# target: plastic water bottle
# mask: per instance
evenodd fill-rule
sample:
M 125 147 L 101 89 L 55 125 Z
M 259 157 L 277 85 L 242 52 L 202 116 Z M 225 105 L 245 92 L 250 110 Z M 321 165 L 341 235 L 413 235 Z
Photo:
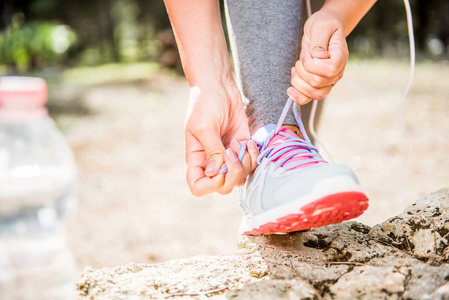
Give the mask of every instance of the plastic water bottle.
M 65 244 L 64 220 L 68 212 L 73 211 L 76 202 L 74 196 L 75 166 L 72 153 L 63 136 L 48 115 L 45 105 L 48 93 L 44 79 L 33 77 L 6 77 L 0 77 L 0 299 L 8 300 L 49 299 L 74 299 L 74 262 Z

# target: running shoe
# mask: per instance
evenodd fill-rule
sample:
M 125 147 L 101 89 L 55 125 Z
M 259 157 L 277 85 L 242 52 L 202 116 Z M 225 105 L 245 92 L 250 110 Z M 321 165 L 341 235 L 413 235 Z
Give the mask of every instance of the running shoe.
M 347 166 L 327 163 L 321 156 L 317 148 L 313 146 L 305 130 L 297 110 L 296 103 L 293 104 L 293 112 L 302 137 L 283 127 L 283 122 L 292 104 L 292 100 L 289 97 L 277 125 L 270 124 L 258 130 L 252 137 L 259 147 L 258 167 L 248 179 L 245 185 L 240 191 L 240 202 L 245 213 L 240 229 L 241 235 L 279 234 L 310 229 L 340 222 L 360 216 L 368 206 L 368 198 L 363 192 L 355 175 Z

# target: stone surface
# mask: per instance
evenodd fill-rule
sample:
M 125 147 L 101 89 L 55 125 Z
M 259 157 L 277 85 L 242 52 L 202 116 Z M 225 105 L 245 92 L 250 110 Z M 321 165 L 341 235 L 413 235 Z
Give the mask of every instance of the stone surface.
M 371 228 L 356 222 L 348 222 L 285 235 L 242 237 L 238 242 L 240 252 L 231 255 L 215 256 L 199 256 L 173 260 L 159 264 L 129 264 L 125 266 L 98 270 L 88 267 L 77 284 L 79 299 L 279 299 L 449 299 L 448 235 L 449 231 L 449 189 L 443 189 L 419 200 L 399 215 Z
M 374 227 L 371 231 L 370 235 L 381 239 L 387 243 L 392 244 L 400 249 L 409 251 L 416 255 L 424 257 L 434 257 L 443 258 L 446 263 L 449 258 L 449 250 L 448 246 L 449 238 L 449 189 L 444 189 L 439 191 L 421 199 L 417 202 L 407 208 L 403 213 L 388 220 Z

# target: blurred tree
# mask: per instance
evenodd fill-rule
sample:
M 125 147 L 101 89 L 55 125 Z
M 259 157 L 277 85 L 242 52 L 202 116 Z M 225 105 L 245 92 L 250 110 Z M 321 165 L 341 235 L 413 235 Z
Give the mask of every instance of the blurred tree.
M 7 66 L 10 74 L 16 74 L 37 69 L 44 66 L 45 63 L 52 62 L 58 62 L 65 52 L 76 39 L 74 32 L 67 26 L 45 22 L 32 22 L 23 24 L 23 15 L 19 13 L 13 16 L 11 25 L 0 35 L 0 61 Z
M 40 67 L 45 61 L 49 63 L 80 64 L 95 64 L 109 62 L 145 60 L 160 60 L 166 67 L 179 68 L 179 62 L 176 57 L 176 49 L 169 31 L 170 25 L 162 0 L 1 0 L 0 5 L 0 36 L 2 51 L 9 54 L 0 55 L 0 65 L 4 64 L 22 66 L 28 64 L 32 67 Z M 369 57 L 377 56 L 402 57 L 408 52 L 406 21 L 403 0 L 378 1 L 348 39 L 351 55 Z M 418 53 L 420 57 L 438 59 L 448 59 L 449 55 L 449 0 L 411 0 Z M 76 36 L 76 43 L 72 40 L 69 48 L 63 53 L 49 55 L 49 46 L 36 46 L 45 44 L 43 40 L 49 45 L 50 25 L 54 27 L 59 24 L 68 25 Z M 17 23 L 19 18 L 22 20 L 19 27 Z M 34 35 L 44 35 L 39 38 Z

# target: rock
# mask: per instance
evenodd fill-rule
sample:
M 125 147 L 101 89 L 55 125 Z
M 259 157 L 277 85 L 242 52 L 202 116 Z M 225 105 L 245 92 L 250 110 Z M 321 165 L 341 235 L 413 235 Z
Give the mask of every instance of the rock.
M 330 287 L 330 294 L 335 296 L 331 299 L 365 299 L 382 298 L 399 299 L 400 295 L 404 292 L 405 286 L 406 274 L 401 273 L 397 268 L 382 266 L 380 267 L 368 266 L 355 267 L 351 272 L 349 272 L 343 275 L 335 284 Z
M 258 236 L 242 237 L 238 242 L 240 249 L 236 254 L 219 256 L 199 256 L 172 260 L 159 264 L 130 264 L 121 267 L 101 269 L 86 268 L 78 284 L 78 299 L 244 299 L 449 299 L 448 235 L 449 231 L 449 189 L 443 189 L 419 200 L 399 215 L 371 228 L 358 222 L 348 222 L 285 235 Z
M 285 299 L 289 299 L 293 300 L 300 299 L 317 299 L 317 295 L 315 289 L 302 280 L 278 280 L 275 279 L 271 280 L 264 280 L 252 283 L 245 284 L 243 287 L 235 291 L 231 291 L 226 294 L 226 299 L 255 299 L 262 300 Z
M 448 246 L 449 238 L 449 188 L 439 191 L 421 199 L 417 202 L 407 208 L 403 213 L 388 220 L 376 226 L 371 230 L 370 234 L 375 237 L 379 238 L 388 243 L 392 244 L 400 249 L 409 251 L 414 254 L 424 258 L 429 257 L 434 257 L 442 258 L 446 263 L 449 258 L 449 250 Z

